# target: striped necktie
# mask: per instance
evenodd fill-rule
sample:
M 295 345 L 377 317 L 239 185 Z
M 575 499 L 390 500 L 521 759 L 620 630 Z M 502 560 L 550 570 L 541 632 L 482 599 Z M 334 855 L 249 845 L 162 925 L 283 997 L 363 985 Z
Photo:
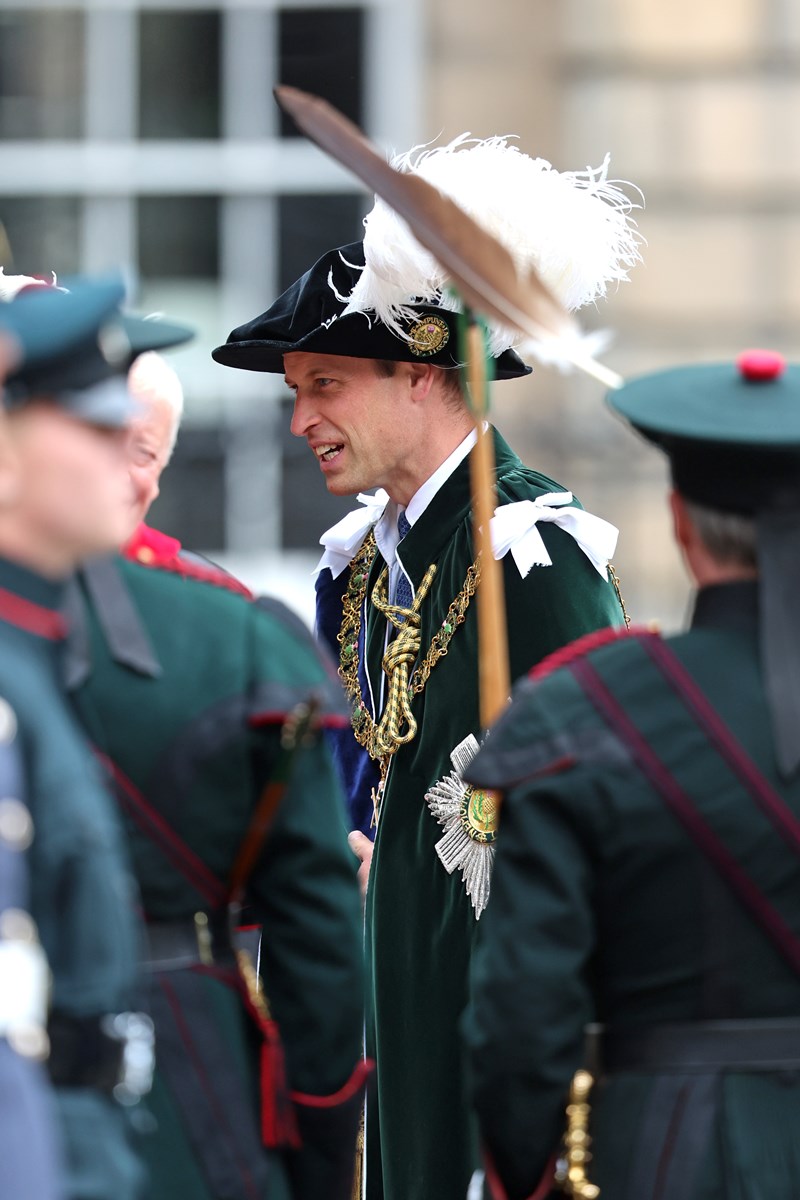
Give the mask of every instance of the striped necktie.
M 399 607 L 410 608 L 413 601 L 413 591 L 411 585 L 402 569 L 398 567 L 398 572 L 393 603 Z M 397 525 L 400 541 L 405 537 L 412 527 L 404 512 L 398 516 Z

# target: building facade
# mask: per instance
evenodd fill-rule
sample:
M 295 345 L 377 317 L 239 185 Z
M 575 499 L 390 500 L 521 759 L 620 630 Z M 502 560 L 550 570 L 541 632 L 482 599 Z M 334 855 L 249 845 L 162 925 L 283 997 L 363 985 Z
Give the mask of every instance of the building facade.
M 636 181 L 647 199 L 640 216 L 644 263 L 585 323 L 615 332 L 607 361 L 626 375 L 690 358 L 731 357 L 750 344 L 768 345 L 798 356 L 800 234 L 800 15 L 791 0 L 677 0 L 667 7 L 636 0 L 505 0 L 486 5 L 467 0 L 249 0 L 245 3 L 148 0 L 0 0 L 0 263 L 25 274 L 125 266 L 138 308 L 186 318 L 201 331 L 197 343 L 173 356 L 187 393 L 187 422 L 153 519 L 194 547 L 220 554 L 263 586 L 270 571 L 298 565 L 297 595 L 306 592 L 316 538 L 350 503 L 328 497 L 312 457 L 288 433 L 288 395 L 279 378 L 226 370 L 211 362 L 208 351 L 234 326 L 259 311 L 325 248 L 356 238 L 369 201 L 350 177 L 292 130 L 275 106 L 270 90 L 279 80 L 325 95 L 388 150 L 459 134 L 518 133 L 522 148 L 565 169 L 597 165 L 610 150 L 614 177 Z M 598 384 L 539 369 L 533 378 L 496 388 L 495 419 L 527 460 L 573 487 L 587 505 L 622 528 L 618 565 L 633 616 L 679 622 L 688 592 L 668 534 L 663 463 L 608 416 Z

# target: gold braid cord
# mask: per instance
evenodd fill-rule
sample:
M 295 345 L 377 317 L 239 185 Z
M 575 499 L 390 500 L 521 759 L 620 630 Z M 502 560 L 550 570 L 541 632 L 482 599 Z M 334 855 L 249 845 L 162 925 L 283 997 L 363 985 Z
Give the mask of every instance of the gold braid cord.
M 357 740 L 375 760 L 380 760 L 384 766 L 400 747 L 413 739 L 417 731 L 417 724 L 410 707 L 414 696 L 422 692 L 436 662 L 445 654 L 456 628 L 463 622 L 480 578 L 479 560 L 470 566 L 463 588 L 450 606 L 441 627 L 434 637 L 422 662 L 412 673 L 412 668 L 421 650 L 419 608 L 428 593 L 436 571 L 434 563 L 428 569 L 409 609 L 388 604 L 387 591 L 388 570 L 384 568 L 372 592 L 371 602 L 397 630 L 397 636 L 389 643 L 381 665 L 388 678 L 388 696 L 386 706 L 379 722 L 374 721 L 364 701 L 358 678 L 359 659 L 358 642 L 369 573 L 377 553 L 374 536 L 371 531 L 351 563 L 348 588 L 343 600 L 343 618 L 338 640 L 340 644 L 340 673 L 347 695 L 353 702 L 352 725 Z

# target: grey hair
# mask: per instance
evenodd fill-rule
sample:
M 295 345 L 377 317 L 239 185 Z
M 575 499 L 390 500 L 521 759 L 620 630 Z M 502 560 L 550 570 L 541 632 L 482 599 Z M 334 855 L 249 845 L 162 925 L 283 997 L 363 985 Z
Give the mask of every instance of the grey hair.
M 706 507 L 684 497 L 685 506 L 691 521 L 709 553 L 719 562 L 751 568 L 757 567 L 757 537 L 755 521 L 747 517 Z
M 170 441 L 168 445 L 165 463 L 169 461 L 176 443 L 184 408 L 184 397 L 183 390 L 179 377 L 173 369 L 160 355 L 153 351 L 148 351 L 138 356 L 128 374 L 128 382 L 131 393 L 136 397 L 148 397 L 162 399 L 168 404 L 173 417 Z

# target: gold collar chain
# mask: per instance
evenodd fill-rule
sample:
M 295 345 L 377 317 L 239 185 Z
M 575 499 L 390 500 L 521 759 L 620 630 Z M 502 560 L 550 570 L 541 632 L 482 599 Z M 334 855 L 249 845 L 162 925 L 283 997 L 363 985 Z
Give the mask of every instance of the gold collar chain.
M 442 625 L 433 638 L 423 661 L 411 672 L 421 648 L 419 609 L 429 590 L 436 571 L 436 564 L 430 565 L 409 609 L 389 604 L 386 593 L 387 569 L 383 570 L 373 590 L 371 601 L 398 631 L 383 657 L 382 665 L 389 681 L 387 704 L 379 722 L 374 721 L 363 698 L 358 677 L 359 660 L 358 645 L 369 574 L 378 553 L 374 535 L 371 531 L 351 563 L 347 592 L 343 598 L 343 618 L 338 640 L 341 647 L 339 672 L 347 695 L 353 702 L 351 721 L 356 739 L 375 760 L 381 761 L 384 775 L 389 758 L 416 736 L 417 724 L 410 707 L 413 697 L 422 692 L 436 662 L 446 653 L 455 630 L 463 621 L 480 579 L 480 564 L 478 559 L 469 567 L 463 588 L 452 602 Z

